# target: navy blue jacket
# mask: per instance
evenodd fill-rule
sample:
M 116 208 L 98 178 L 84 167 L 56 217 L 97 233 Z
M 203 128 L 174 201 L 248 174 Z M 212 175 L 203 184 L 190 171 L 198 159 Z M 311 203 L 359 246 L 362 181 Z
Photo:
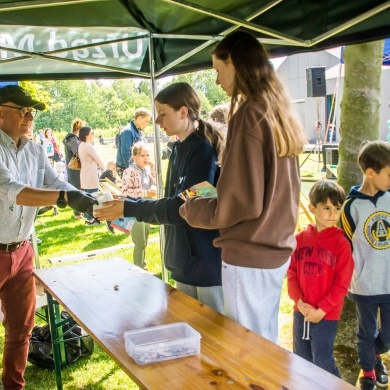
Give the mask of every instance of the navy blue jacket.
M 190 227 L 179 214 L 179 208 L 184 202 L 177 195 L 184 190 L 203 181 L 207 181 L 215 186 L 219 175 L 218 159 L 215 150 L 207 140 L 202 139 L 194 132 L 182 142 L 178 141 L 174 143 L 169 162 L 164 197 L 158 200 L 136 199 L 132 198 L 125 201 L 124 212 L 125 217 L 134 217 L 139 221 L 164 225 L 165 242 L 164 259 L 166 268 L 171 272 L 171 278 L 179 282 L 200 287 L 205 287 L 221 285 L 221 251 L 213 246 L 213 240 L 219 236 L 218 230 L 207 230 Z
M 134 143 L 141 141 L 142 137 L 139 131 L 136 127 L 133 121 L 131 121 L 128 126 L 127 125 L 119 135 L 118 139 L 117 150 L 116 164 L 121 167 L 128 168 L 130 164 L 131 154 L 131 149 Z

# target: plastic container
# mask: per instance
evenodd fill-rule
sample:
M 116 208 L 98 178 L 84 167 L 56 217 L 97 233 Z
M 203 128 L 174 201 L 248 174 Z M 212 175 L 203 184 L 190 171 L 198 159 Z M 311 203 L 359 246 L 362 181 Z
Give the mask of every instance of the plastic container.
M 166 325 L 144 328 L 139 330 L 129 331 L 124 333 L 126 351 L 130 357 L 132 357 L 137 364 L 142 365 L 198 354 L 200 351 L 200 341 L 201 335 L 186 323 L 180 322 Z

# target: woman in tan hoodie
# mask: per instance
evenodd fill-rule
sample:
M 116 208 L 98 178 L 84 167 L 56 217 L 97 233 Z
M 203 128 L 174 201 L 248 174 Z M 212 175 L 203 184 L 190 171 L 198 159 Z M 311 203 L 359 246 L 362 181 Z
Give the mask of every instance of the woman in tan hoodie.
M 254 36 L 246 32 L 238 31 L 225 37 L 212 52 L 213 67 L 217 72 L 217 82 L 231 99 L 226 146 L 222 156 L 220 177 L 217 186 L 218 197 L 213 199 L 197 197 L 188 200 L 180 209 L 180 215 L 193 227 L 207 229 L 219 229 L 221 235 L 214 240 L 214 245 L 222 250 L 222 282 L 226 315 L 274 342 L 278 342 L 278 314 L 281 288 L 291 254 L 295 247 L 294 232 L 297 220 L 300 189 L 300 177 L 297 157 L 305 142 L 303 129 L 293 110 L 289 99 L 270 62 L 264 49 Z

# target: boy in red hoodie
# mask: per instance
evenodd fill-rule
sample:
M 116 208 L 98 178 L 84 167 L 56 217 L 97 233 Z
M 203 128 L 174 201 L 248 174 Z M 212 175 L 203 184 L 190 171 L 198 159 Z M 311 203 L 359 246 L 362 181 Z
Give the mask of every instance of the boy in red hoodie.
M 293 352 L 300 356 L 335 375 L 340 376 L 339 371 L 335 363 L 333 353 L 335 338 L 342 308 L 349 284 L 351 280 L 354 265 L 351 253 L 351 247 L 342 230 L 335 226 L 340 217 L 345 196 L 344 190 L 337 184 L 331 181 L 321 181 L 314 184 L 309 193 L 309 209 L 314 215 L 316 224 L 310 224 L 307 229 L 296 235 L 297 246 L 292 256 L 290 265 L 287 273 L 288 281 L 288 294 L 294 301 L 293 342 Z

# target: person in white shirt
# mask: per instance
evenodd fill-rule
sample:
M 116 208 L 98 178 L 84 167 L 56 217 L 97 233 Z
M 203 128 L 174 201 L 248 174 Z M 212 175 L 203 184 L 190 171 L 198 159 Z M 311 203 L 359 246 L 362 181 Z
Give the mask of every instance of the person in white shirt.
M 9 85 L 0 89 L 0 219 L 4 222 L 0 234 L 0 297 L 2 305 L 1 309 L 4 315 L 3 325 L 5 329 L 5 338 L 2 368 L 2 382 L 5 389 L 23 389 L 25 385 L 24 374 L 26 367 L 29 341 L 34 324 L 36 299 L 35 281 L 32 275 L 34 253 L 29 241 L 38 207 L 56 204 L 63 209 L 67 204 L 74 209 L 83 212 L 91 208 L 96 202 L 95 198 L 78 190 L 71 185 L 60 180 L 57 173 L 51 166 L 41 145 L 29 140 L 26 136 L 31 128 L 37 111 L 45 109 L 45 104 L 32 99 L 29 93 L 17 85 Z

